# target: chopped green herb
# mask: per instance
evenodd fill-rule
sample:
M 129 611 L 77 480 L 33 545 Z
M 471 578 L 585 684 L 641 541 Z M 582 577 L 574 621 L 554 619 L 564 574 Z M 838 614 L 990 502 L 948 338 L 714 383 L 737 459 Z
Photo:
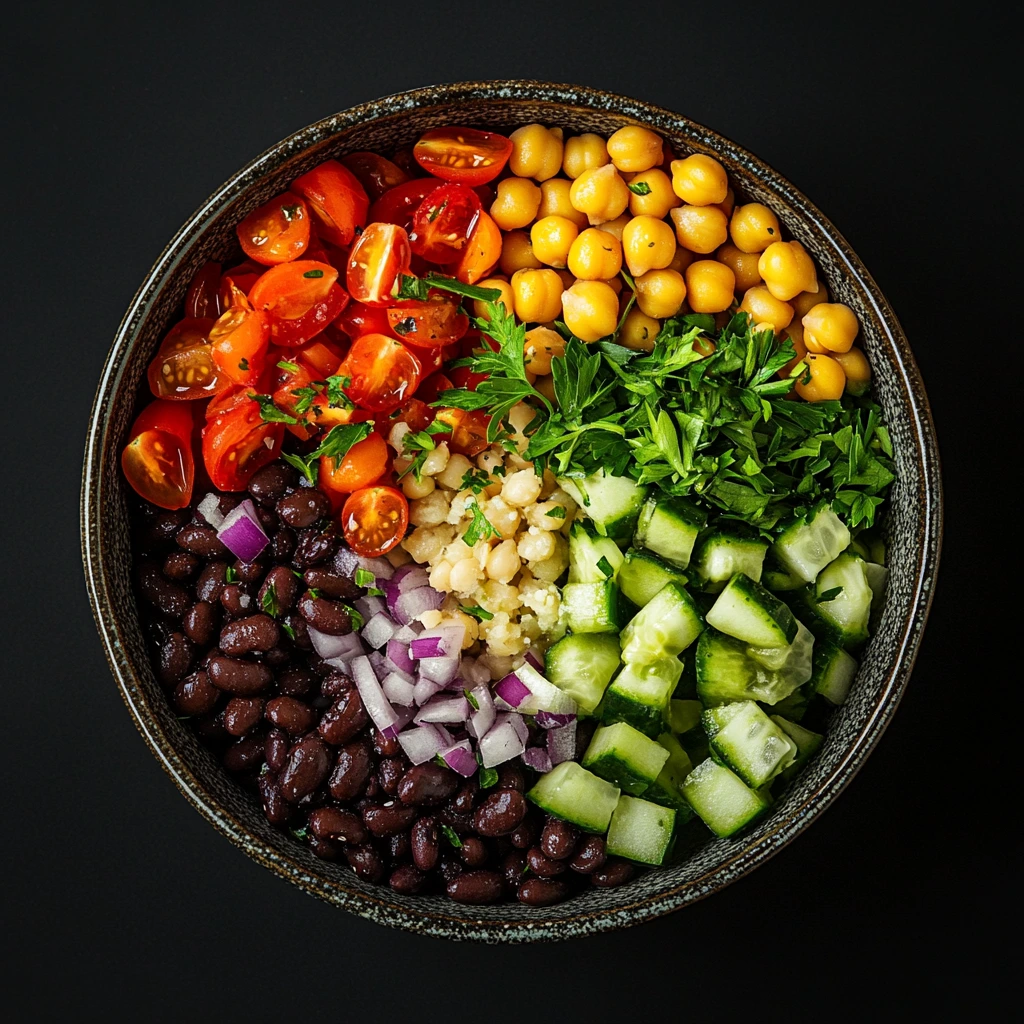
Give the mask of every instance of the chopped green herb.
M 364 619 L 361 613 L 355 607 L 343 602 L 343 606 L 350 615 L 352 630 L 357 632 L 362 629 L 364 623 Z
M 474 710 L 479 710 L 479 702 L 469 689 L 464 689 L 463 692 L 465 697 Z
M 470 469 L 464 474 L 460 484 L 460 490 L 470 489 L 476 494 L 480 493 L 491 483 L 490 474 L 482 470 L 476 470 Z
M 602 556 L 597 563 L 597 567 L 605 577 L 607 579 L 611 578 L 614 574 L 614 569 L 606 557 Z
M 479 774 L 479 785 L 481 789 L 485 789 L 493 787 L 498 782 L 499 776 L 496 768 L 487 768 L 481 767 Z
M 296 639 L 296 635 L 294 629 L 290 624 L 286 623 L 282 623 L 281 628 L 289 638 L 293 641 Z
M 282 213 L 287 221 L 290 222 L 302 208 L 300 204 L 283 204 L 280 208 Z
M 353 409 L 354 405 L 343 389 L 351 385 L 351 378 L 347 376 L 331 375 L 326 380 L 328 404 L 329 408 Z
M 649 183 L 642 181 L 629 182 L 627 186 L 630 192 L 639 196 L 645 196 L 650 194 L 652 190 Z
M 422 278 L 406 275 L 399 275 L 394 296 L 398 299 L 416 299 L 422 301 L 427 299 L 431 288 L 447 291 L 471 299 L 493 303 L 501 298 L 500 290 L 466 284 L 454 278 L 434 272 L 429 272 Z
M 311 598 L 316 599 L 320 598 L 321 594 L 321 590 L 314 588 L 310 588 L 308 592 Z
M 415 333 L 417 329 L 416 321 L 411 315 L 398 322 L 393 325 L 393 330 L 398 334 L 403 337 L 411 333 Z
M 318 461 L 311 459 L 307 459 L 298 455 L 284 451 L 281 454 L 283 461 L 297 469 L 311 484 L 316 485 L 318 478 Z
M 297 398 L 294 409 L 296 416 L 302 416 L 308 411 L 319 394 L 319 390 L 313 386 L 309 386 L 292 390 L 290 394 Z
M 309 836 L 309 830 L 307 825 L 300 828 L 289 828 L 290 834 L 298 841 L 303 842 L 307 840 Z
M 228 566 L 225 572 L 225 579 L 228 584 L 231 584 L 237 582 L 239 578 L 237 571 L 232 566 Z
M 297 363 L 285 360 L 281 360 L 276 364 L 278 368 L 282 369 L 290 373 L 295 374 L 300 373 L 300 368 Z
M 463 606 L 461 610 L 481 621 L 488 621 L 494 618 L 493 614 L 481 606 Z
M 444 210 L 448 204 L 447 198 L 437 206 L 430 207 L 428 214 L 428 222 L 433 223 Z
M 261 605 L 263 612 L 272 617 L 276 617 L 279 612 L 277 601 L 276 588 L 274 583 L 270 582 L 262 594 L 261 599 Z
M 442 833 L 453 848 L 460 849 L 463 844 L 457 833 L 449 826 L 443 823 L 440 827 Z
M 325 275 L 322 269 L 312 269 L 303 273 L 303 278 L 317 279 L 321 278 Z
M 564 506 L 556 505 L 545 513 L 546 517 L 565 519 L 566 515 L 566 510 Z
M 356 569 L 354 576 L 354 581 L 357 586 L 362 587 L 371 587 L 375 586 L 376 580 L 375 574 L 371 571 L 361 567 Z
M 238 366 L 239 370 L 243 372 L 249 372 L 249 361 L 245 358 L 243 358 L 239 361 Z
M 500 537 L 499 531 L 488 520 L 475 500 L 466 504 L 466 510 L 470 512 L 473 518 L 469 527 L 465 532 L 462 539 L 469 547 L 473 547 L 479 540 Z
M 289 424 L 296 424 L 299 420 L 280 409 L 275 405 L 272 396 L 253 393 L 249 393 L 248 397 L 254 400 L 259 404 L 261 417 L 264 422 L 279 422 Z

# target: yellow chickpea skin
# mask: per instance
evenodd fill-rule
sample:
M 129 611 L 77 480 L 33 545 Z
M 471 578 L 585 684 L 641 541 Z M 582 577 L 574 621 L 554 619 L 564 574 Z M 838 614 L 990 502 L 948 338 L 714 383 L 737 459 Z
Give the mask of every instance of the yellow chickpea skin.
M 561 268 L 566 266 L 570 249 L 578 234 L 579 228 L 571 221 L 561 216 L 549 216 L 537 221 L 530 230 L 531 247 L 536 258 L 546 265 Z
M 529 235 L 524 231 L 519 230 L 506 233 L 502 240 L 502 249 L 499 265 L 502 273 L 510 277 L 519 270 L 541 268 L 544 264 L 533 254 Z
M 675 230 L 676 238 L 683 247 L 699 254 L 710 254 L 727 240 L 727 217 L 717 206 L 700 206 L 684 205 L 669 211 Z
M 540 184 L 541 202 L 534 216 L 538 219 L 550 216 L 560 216 L 573 222 L 581 229 L 587 227 L 589 222 L 587 216 L 574 208 L 570 199 L 571 181 L 557 176 Z
M 608 285 L 600 281 L 578 281 L 561 295 L 564 322 L 571 332 L 583 341 L 589 343 L 611 335 L 615 331 L 618 321 L 618 296 Z
M 524 365 L 528 372 L 541 376 L 551 373 L 551 359 L 563 355 L 565 347 L 565 339 L 556 331 L 547 327 L 539 326 L 526 332 L 524 343 Z
M 784 242 L 780 241 L 770 244 L 760 256 L 758 268 L 767 288 L 776 298 L 788 301 L 805 291 L 813 291 L 817 289 L 817 275 L 813 261 L 800 242 L 796 241 Z
M 587 215 L 590 224 L 595 226 L 618 218 L 627 208 L 630 194 L 627 185 L 613 165 L 607 164 L 601 167 L 583 172 L 573 181 L 570 191 L 570 200 L 575 209 Z
M 855 396 L 865 394 L 870 387 L 871 375 L 871 370 L 868 360 L 861 349 L 855 346 L 846 353 L 834 353 L 832 357 L 840 364 L 846 377 L 846 391 Z
M 735 207 L 735 191 L 730 187 L 727 192 L 726 197 L 721 203 L 716 204 L 728 218 L 731 216 Z
M 685 276 L 688 303 L 695 313 L 716 313 L 725 311 L 734 302 L 735 284 L 735 275 L 727 265 L 713 260 L 701 260 L 693 263 L 687 268 Z
M 564 142 L 563 169 L 568 178 L 575 179 L 586 171 L 595 169 L 609 163 L 610 159 L 604 137 L 593 133 L 586 133 L 571 137 Z
M 616 278 L 622 267 L 622 243 L 611 234 L 598 228 L 587 228 L 580 233 L 573 242 L 568 254 L 567 266 L 569 270 L 578 280 L 606 280 Z
M 622 244 L 623 256 L 630 273 L 635 277 L 643 274 L 650 270 L 667 268 L 676 252 L 676 239 L 671 227 L 664 221 L 651 216 L 642 215 L 632 218 L 623 229 Z
M 629 210 L 634 216 L 647 215 L 662 219 L 675 207 L 679 206 L 681 202 L 672 189 L 671 180 L 664 171 L 656 168 L 635 175 L 628 184 L 630 193 L 629 202 Z
M 695 254 L 686 248 L 677 245 L 675 255 L 667 268 L 677 271 L 685 276 L 685 272 L 694 260 Z
M 514 309 L 514 298 L 511 286 L 506 279 L 499 277 L 492 277 L 478 282 L 476 287 L 496 289 L 501 292 L 501 296 L 495 303 L 504 305 L 507 314 Z M 486 320 L 490 319 L 485 302 L 474 300 L 473 311 L 475 316 Z
M 738 309 L 751 315 L 755 323 L 768 323 L 777 334 L 789 326 L 793 318 L 793 309 L 789 304 L 772 296 L 765 286 L 759 285 L 747 289 Z
M 563 152 L 563 144 L 560 130 L 547 128 L 539 124 L 531 124 L 519 128 L 510 135 L 513 147 L 508 166 L 514 175 L 544 181 L 556 175 L 561 168 Z
M 542 198 L 542 190 L 532 181 L 526 178 L 511 177 L 498 182 L 495 201 L 490 208 L 490 215 L 501 230 L 506 231 L 526 227 L 537 217 Z
M 629 213 L 627 212 L 612 220 L 599 224 L 600 229 L 612 235 L 621 243 L 623 232 L 627 223 L 631 218 Z
M 628 348 L 638 351 L 649 352 L 653 351 L 657 335 L 662 327 L 660 321 L 648 315 L 638 308 L 633 308 L 626 316 L 618 336 L 618 342 Z
M 820 303 L 812 307 L 802 319 L 805 343 L 810 350 L 812 342 L 831 352 L 840 353 L 849 352 L 859 331 L 859 323 L 852 309 L 842 303 Z
M 514 297 L 514 313 L 522 322 L 543 323 L 553 321 L 561 315 L 563 283 L 557 272 L 550 269 L 522 269 L 513 274 L 510 282 Z
M 673 191 L 685 203 L 695 206 L 704 206 L 723 202 L 727 196 L 729 188 L 727 174 L 723 166 L 715 159 L 703 154 L 694 154 L 683 159 L 672 161 L 671 166 Z
M 841 365 L 834 359 L 827 355 L 808 353 L 805 358 L 809 373 L 796 381 L 795 390 L 799 396 L 809 402 L 816 402 L 840 399 L 846 386 L 846 376 Z
M 826 303 L 830 301 L 830 296 L 827 288 L 824 283 L 819 280 L 816 290 L 803 292 L 790 300 L 794 310 L 795 318 L 800 320 L 816 305 L 820 303 Z
M 767 207 L 760 203 L 753 202 L 736 207 L 732 213 L 729 228 L 731 238 L 734 245 L 744 253 L 761 253 L 772 243 L 781 240 L 781 229 L 776 215 Z
M 637 305 L 647 316 L 660 320 L 673 316 L 678 312 L 686 298 L 686 286 L 684 278 L 679 272 L 668 269 L 655 269 L 635 278 Z
M 762 283 L 758 267 L 759 253 L 745 253 L 733 244 L 727 242 L 716 251 L 716 259 L 732 269 L 736 279 L 736 290 L 742 294 L 750 288 Z
M 614 166 L 620 171 L 633 173 L 646 171 L 660 164 L 663 158 L 663 146 L 661 136 L 641 126 L 625 126 L 612 134 L 607 141 L 607 151 Z

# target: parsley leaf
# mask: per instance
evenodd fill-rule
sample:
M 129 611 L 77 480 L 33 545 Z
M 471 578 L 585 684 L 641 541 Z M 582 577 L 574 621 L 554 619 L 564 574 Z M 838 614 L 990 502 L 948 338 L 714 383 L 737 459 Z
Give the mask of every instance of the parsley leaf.
M 225 573 L 225 579 L 226 583 L 231 584 L 237 582 L 239 578 L 237 571 L 231 566 L 227 566 Z
M 248 397 L 254 400 L 259 404 L 261 417 L 264 422 L 279 422 L 289 424 L 297 424 L 298 420 L 294 417 L 281 410 L 275 405 L 272 397 L 268 395 L 249 393 Z
M 264 591 L 261 598 L 261 605 L 263 612 L 272 617 L 277 617 L 279 610 L 275 584 L 271 581 Z
M 490 788 L 497 784 L 499 778 L 499 774 L 495 768 L 487 768 L 481 767 L 479 773 L 478 781 L 481 789 L 485 789 Z
M 473 547 L 480 539 L 496 538 L 500 536 L 499 532 L 488 520 L 475 500 L 466 504 L 466 510 L 472 514 L 472 522 L 465 532 L 462 538 L 466 546 Z
M 630 192 L 639 196 L 645 196 L 650 194 L 652 190 L 649 184 L 643 181 L 637 181 L 633 182 L 629 182 L 627 186 Z
M 463 844 L 457 833 L 448 825 L 442 823 L 440 830 L 450 845 L 456 849 L 460 849 Z
M 838 597 L 843 591 L 843 587 L 837 587 L 826 590 L 815 598 L 816 602 L 819 604 L 831 601 Z
M 376 580 L 375 574 L 371 571 L 361 567 L 356 569 L 354 576 L 354 581 L 357 586 L 362 587 L 371 587 L 375 586 Z
M 485 471 L 470 469 L 464 474 L 459 486 L 460 490 L 470 489 L 477 494 L 481 493 L 491 482 L 490 474 Z
M 596 568 L 603 574 L 606 579 L 610 579 L 614 574 L 614 569 L 606 557 L 602 556 L 597 563 Z
M 565 519 L 566 515 L 566 508 L 560 505 L 556 505 L 546 512 L 545 515 L 547 517 Z
M 488 621 L 494 618 L 493 614 L 481 606 L 463 606 L 460 610 L 476 618 L 481 621 Z
M 297 363 L 285 360 L 281 360 L 276 364 L 277 368 L 282 369 L 290 373 L 295 374 L 300 373 L 300 368 Z
M 326 378 L 326 392 L 329 408 L 353 409 L 354 405 L 343 389 L 351 385 L 351 378 L 347 376 L 332 375 Z
M 470 690 L 463 688 L 463 694 L 469 703 L 474 710 L 479 710 L 479 702 Z

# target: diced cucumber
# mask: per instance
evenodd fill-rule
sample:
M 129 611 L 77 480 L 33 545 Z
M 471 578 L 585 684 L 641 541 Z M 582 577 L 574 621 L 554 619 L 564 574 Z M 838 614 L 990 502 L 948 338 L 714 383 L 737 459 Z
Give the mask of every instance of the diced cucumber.
M 823 735 L 805 728 L 793 721 L 779 715 L 771 715 L 771 719 L 792 741 L 796 747 L 796 755 L 794 760 L 782 774 L 783 779 L 788 779 L 797 773 L 805 762 L 817 752 L 824 740 Z
M 871 611 L 875 611 L 882 606 L 885 588 L 889 570 L 883 565 L 865 560 L 864 567 L 868 584 L 872 592 Z
M 677 583 L 668 583 L 638 612 L 621 633 L 622 661 L 646 664 L 668 657 L 674 659 L 695 641 L 704 627 L 703 621 L 695 604 L 683 587 Z
M 612 816 L 606 841 L 607 854 L 655 866 L 662 864 L 674 837 L 676 813 L 673 809 L 642 799 L 623 795 L 619 799 Z
M 675 582 L 685 586 L 688 581 L 684 574 L 649 552 L 630 548 L 626 553 L 624 562 L 619 570 L 618 583 L 623 594 L 638 607 L 642 608 L 668 583 Z
M 787 572 L 779 563 L 770 549 L 765 557 L 760 583 L 772 592 L 784 592 L 802 588 L 807 583 L 800 576 Z
M 618 788 L 588 771 L 574 761 L 566 761 L 557 765 L 549 772 L 542 775 L 526 795 L 529 800 L 546 812 L 576 825 L 583 830 L 594 833 L 604 833 L 607 829 L 619 797 Z
M 615 540 L 626 540 L 632 536 L 647 489 L 628 477 L 611 476 L 601 470 L 584 478 L 560 478 L 557 483 L 577 501 L 585 513 L 594 523 L 599 533 Z
M 569 583 L 601 583 L 608 579 L 615 579 L 624 559 L 624 555 L 616 543 L 609 538 L 597 535 L 592 526 L 581 520 L 577 520 L 570 529 L 569 542 Z
M 677 809 L 677 820 L 680 824 L 692 816 L 692 811 L 682 795 L 681 786 L 686 777 L 692 769 L 692 760 L 677 738 L 670 733 L 664 733 L 658 736 L 658 743 L 668 751 L 668 758 L 655 781 L 651 783 L 643 795 L 646 799 Z
M 709 758 L 700 764 L 687 776 L 682 788 L 683 794 L 693 809 L 715 835 L 724 838 L 731 836 L 758 818 L 769 807 L 769 801 L 764 795 L 751 789 L 731 770 Z
M 826 503 L 822 503 L 812 511 L 806 521 L 799 521 L 784 529 L 773 545 L 773 554 L 785 570 L 799 577 L 807 583 L 814 581 L 820 571 L 846 549 L 851 539 L 850 531 Z
M 679 699 L 672 699 L 667 710 L 667 723 L 672 732 L 678 735 L 688 732 L 699 724 L 703 710 L 703 706 L 699 700 Z
M 801 722 L 807 711 L 810 700 L 809 684 L 805 684 L 772 706 L 773 711 L 793 722 Z
M 815 643 L 812 672 L 809 688 L 822 696 L 832 704 L 838 706 L 845 702 L 858 667 L 857 661 L 841 647 L 827 640 L 820 640 Z
M 705 525 L 707 518 L 706 514 L 682 498 L 666 496 L 657 497 L 651 496 L 645 502 L 641 510 L 634 539 L 636 545 L 654 553 L 670 563 L 683 568 L 688 566 L 699 532 Z
M 620 628 L 618 589 L 615 583 L 610 579 L 603 582 L 566 584 L 562 592 L 561 603 L 570 629 L 575 633 L 617 633 Z
M 658 776 L 669 756 L 669 751 L 655 741 L 624 722 L 598 727 L 581 761 L 584 767 L 616 785 L 624 792 L 633 795 L 641 795 Z
M 815 618 L 818 633 L 847 648 L 855 647 L 867 640 L 869 633 L 869 619 L 873 596 L 868 580 L 863 559 L 856 555 L 844 552 L 821 571 L 812 587 L 802 597 Z
M 810 679 L 814 637 L 800 622 L 794 643 L 785 648 L 770 651 L 771 659 L 764 657 L 765 651 L 753 648 L 710 627 L 702 633 L 697 645 L 696 658 L 697 690 L 701 701 L 708 706 L 739 700 L 757 700 L 773 706 Z M 768 660 L 777 667 L 766 667 L 763 660 Z M 758 661 L 751 653 L 761 656 Z
M 581 712 L 589 714 L 595 710 L 620 664 L 619 638 L 610 634 L 569 634 L 550 647 L 545 654 L 545 671 L 548 679 L 575 700 Z
M 706 616 L 707 622 L 718 630 L 756 647 L 775 648 L 788 646 L 796 636 L 797 622 L 789 608 L 781 601 L 743 573 L 738 573 L 729 581 Z
M 749 539 L 721 531 L 715 531 L 701 539 L 694 554 L 692 565 L 695 570 L 709 585 L 709 589 L 716 589 L 738 573 L 743 573 L 755 581 L 760 582 L 764 560 L 768 545 L 762 541 Z
M 712 749 L 749 787 L 756 789 L 764 785 L 790 765 L 796 757 L 797 749 L 795 742 L 752 701 L 743 701 L 710 708 L 704 712 L 702 721 Z
M 664 730 L 664 714 L 681 671 L 682 665 L 677 658 L 666 658 L 646 665 L 626 664 L 607 689 L 601 708 L 603 720 L 607 722 L 619 720 L 625 721 L 649 736 L 655 736 Z

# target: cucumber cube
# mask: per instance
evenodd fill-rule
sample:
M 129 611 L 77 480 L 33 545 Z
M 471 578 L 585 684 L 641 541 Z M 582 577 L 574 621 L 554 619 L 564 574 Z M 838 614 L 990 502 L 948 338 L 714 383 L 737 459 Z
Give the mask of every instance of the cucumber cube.
M 702 717 L 712 751 L 751 788 L 756 789 L 764 785 L 792 764 L 798 751 L 795 742 L 752 701 L 741 701 L 706 710 Z
M 688 582 L 685 575 L 650 552 L 629 549 L 618 573 L 618 583 L 622 593 L 637 606 L 643 608 L 667 583 L 675 582 L 684 585 Z
M 612 817 L 606 841 L 606 849 L 609 855 L 622 857 L 641 863 L 656 866 L 662 864 L 671 846 L 675 827 L 676 812 L 672 809 L 631 796 L 620 796 Z
M 857 661 L 841 647 L 827 640 L 820 640 L 815 643 L 810 689 L 824 697 L 829 703 L 838 706 L 843 704 L 847 697 L 858 667 Z
M 695 604 L 685 589 L 678 583 L 669 583 L 662 588 L 634 617 L 621 633 L 622 660 L 628 663 L 647 664 L 666 658 L 675 658 L 695 641 L 703 629 L 703 620 Z
M 693 568 L 710 585 L 710 589 L 718 589 L 718 585 L 730 579 L 737 573 L 742 572 L 755 581 L 760 581 L 764 559 L 768 546 L 765 542 L 749 539 L 716 530 L 704 538 L 699 544 L 693 558 Z
M 753 646 L 767 648 L 782 648 L 791 644 L 797 633 L 797 622 L 789 608 L 781 601 L 745 574 L 739 573 L 732 577 L 707 614 L 707 622 L 721 631 Z
M 765 812 L 769 805 L 769 799 L 766 795 L 751 789 L 727 767 L 709 758 L 696 767 L 685 780 L 682 788 L 683 794 L 692 808 L 714 834 L 721 838 L 729 837 L 754 821 Z
M 802 765 L 817 752 L 824 740 L 823 735 L 807 729 L 792 721 L 778 715 L 772 715 L 771 719 L 793 742 L 796 746 L 797 751 L 794 761 L 782 774 L 783 780 L 788 779 L 797 773 Z
M 602 703 L 602 717 L 605 722 L 620 720 L 627 722 L 648 736 L 655 737 L 664 730 L 664 716 L 682 668 L 681 662 L 676 658 L 667 658 L 647 665 L 626 664 L 608 688 Z
M 677 823 L 681 823 L 692 817 L 692 811 L 682 794 L 681 785 L 692 769 L 691 759 L 676 737 L 669 733 L 663 733 L 658 738 L 658 743 L 668 751 L 668 758 L 657 778 L 650 785 L 644 793 L 645 799 L 673 808 L 677 811 Z
M 618 633 L 620 626 L 618 604 L 618 589 L 615 583 L 610 579 L 600 583 L 568 583 L 564 586 L 561 599 L 569 627 L 575 633 Z
M 557 765 L 549 772 L 542 775 L 526 795 L 529 800 L 546 812 L 576 825 L 583 830 L 594 833 L 604 833 L 608 827 L 619 797 L 619 789 L 572 761 L 566 761 Z
M 706 515 L 684 499 L 665 496 L 659 498 L 648 497 L 641 510 L 634 539 L 636 545 L 654 553 L 668 562 L 681 568 L 686 568 L 689 564 L 694 546 L 700 530 L 706 523 Z
M 669 757 L 667 749 L 626 723 L 619 723 L 598 727 L 581 761 L 584 767 L 617 786 L 624 792 L 633 795 L 640 795 L 656 780 Z
M 567 635 L 549 648 L 545 657 L 545 671 L 549 680 L 574 699 L 583 713 L 590 714 L 597 708 L 609 683 L 620 665 L 619 639 L 611 634 L 585 633 Z
M 813 582 L 821 570 L 849 546 L 851 539 L 850 531 L 826 503 L 822 503 L 812 512 L 807 520 L 794 523 L 782 532 L 773 545 L 773 553 L 783 569 L 808 583 Z

